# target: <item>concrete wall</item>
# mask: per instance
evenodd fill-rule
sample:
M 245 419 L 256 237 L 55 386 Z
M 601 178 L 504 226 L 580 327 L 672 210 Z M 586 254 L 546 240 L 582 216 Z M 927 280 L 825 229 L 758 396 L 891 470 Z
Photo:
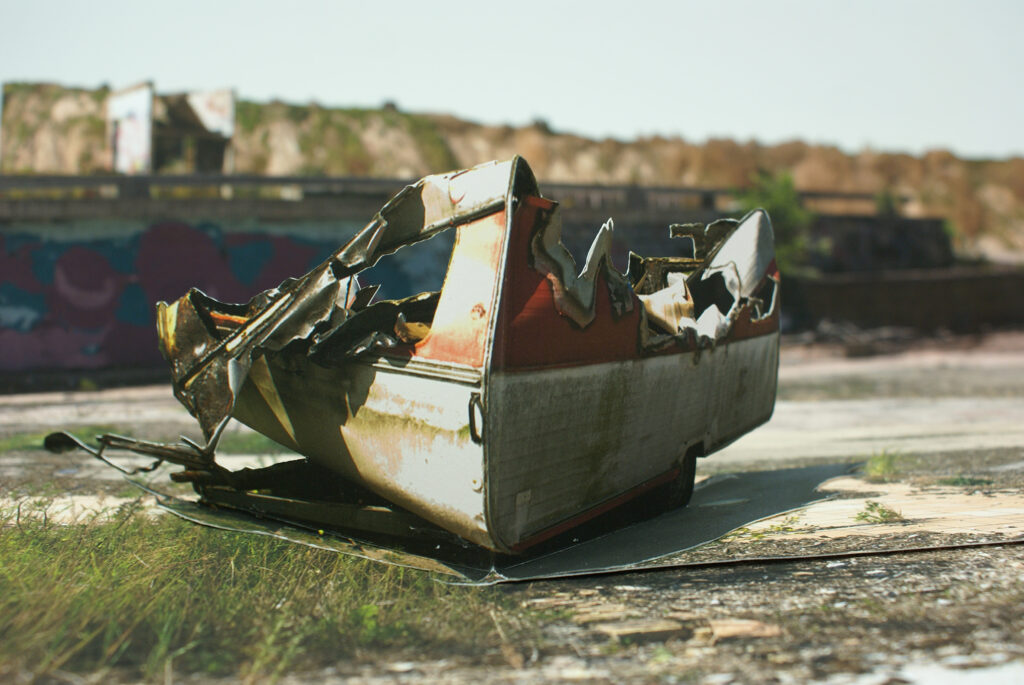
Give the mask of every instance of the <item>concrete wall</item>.
M 954 261 L 952 246 L 941 219 L 913 219 L 890 215 L 818 215 L 812 228 L 812 235 L 815 240 L 824 240 L 828 247 L 827 254 L 815 258 L 815 266 L 827 273 L 872 272 L 899 269 L 929 269 L 950 267 Z
M 863 327 L 899 326 L 914 328 L 924 332 L 945 329 L 961 332 L 974 332 L 986 327 L 1024 326 L 1024 268 L 978 268 L 890 271 L 881 273 L 832 275 L 817 279 L 784 278 L 782 291 L 784 316 L 792 328 L 809 327 L 824 319 L 847 322 Z

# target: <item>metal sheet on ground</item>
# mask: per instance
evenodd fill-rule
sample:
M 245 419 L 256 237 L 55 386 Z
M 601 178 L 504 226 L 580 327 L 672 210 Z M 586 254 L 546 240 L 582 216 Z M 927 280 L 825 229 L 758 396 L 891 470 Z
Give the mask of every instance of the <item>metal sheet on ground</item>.
M 471 545 L 425 546 L 412 541 L 374 539 L 362 534 L 310 530 L 299 524 L 257 518 L 228 510 L 211 508 L 186 500 L 158 494 L 160 506 L 193 522 L 239 532 L 269 535 L 288 541 L 391 564 L 424 570 L 456 582 L 485 584 L 728 563 L 873 554 L 946 547 L 1024 542 L 1024 491 L 968 475 L 925 484 L 901 479 L 867 479 L 857 464 L 841 463 L 716 475 L 699 484 L 689 507 L 580 540 L 570 540 L 539 553 L 518 557 L 495 555 Z M 1024 470 L 1022 462 L 987 468 L 996 473 L 1011 469 Z
M 829 479 L 849 471 L 852 466 L 843 463 L 715 476 L 699 484 L 690 506 L 588 539 L 532 556 L 512 557 L 491 555 L 476 548 L 434 547 L 434 555 L 410 545 L 333 531 L 315 531 L 292 522 L 261 519 L 223 509 L 208 508 L 194 502 L 154 492 L 161 507 L 192 522 L 233 531 L 268 535 L 289 541 L 359 557 L 454 576 L 468 582 L 489 583 L 543 579 L 599 573 L 657 568 L 661 561 L 710 542 L 737 529 L 770 516 L 786 513 L 823 497 L 817 486 Z
M 506 580 L 525 580 L 576 575 L 614 570 L 636 570 L 657 567 L 665 558 L 713 541 L 734 530 L 764 518 L 787 512 L 822 498 L 823 494 L 816 489 L 822 482 L 849 471 L 852 466 L 844 463 L 775 470 L 740 473 L 715 476 L 699 484 L 688 507 L 665 513 L 657 518 L 635 524 L 545 555 L 516 563 L 496 565 L 495 572 Z

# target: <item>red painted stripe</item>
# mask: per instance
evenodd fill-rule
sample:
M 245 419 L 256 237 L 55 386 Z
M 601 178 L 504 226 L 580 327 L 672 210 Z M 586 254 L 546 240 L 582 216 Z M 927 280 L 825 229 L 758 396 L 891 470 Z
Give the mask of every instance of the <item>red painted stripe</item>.
M 595 319 L 583 329 L 556 311 L 551 283 L 531 264 L 530 241 L 540 213 L 547 208 L 529 198 L 516 209 L 509 241 L 508 254 L 493 354 L 493 368 L 500 370 L 601 363 L 637 358 L 638 352 L 640 302 L 634 297 L 633 311 L 617 320 L 612 314 L 608 290 L 603 272 L 596 279 Z
M 516 209 L 513 219 L 491 366 L 495 371 L 517 372 L 567 368 L 690 353 L 697 345 L 680 342 L 655 350 L 641 350 L 639 302 L 634 296 L 633 311 L 618 319 L 613 316 L 604 274 L 599 274 L 596 285 L 595 319 L 582 329 L 556 311 L 550 283 L 532 266 L 529 243 L 541 213 L 552 208 L 553 204 L 540 198 L 529 197 Z M 750 321 L 750 309 L 740 312 L 728 336 L 717 343 L 718 347 L 742 340 L 776 333 L 778 329 L 778 313 L 761 321 Z M 774 259 L 766 269 L 766 276 L 779 278 Z

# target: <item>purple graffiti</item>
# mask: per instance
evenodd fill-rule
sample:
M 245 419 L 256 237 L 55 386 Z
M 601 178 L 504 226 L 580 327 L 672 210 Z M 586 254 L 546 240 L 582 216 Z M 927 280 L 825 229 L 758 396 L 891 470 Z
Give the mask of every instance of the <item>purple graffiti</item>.
M 257 293 L 309 268 L 312 263 L 328 254 L 338 245 L 254 230 L 229 232 L 216 225 L 165 221 L 110 237 L 92 237 L 83 229 L 81 240 L 72 241 L 52 239 L 45 224 L 21 234 L 0 234 L 0 371 L 27 371 L 35 369 L 84 369 L 115 366 L 150 366 L 161 364 L 154 324 L 154 305 L 157 300 L 173 301 L 194 286 L 219 299 L 244 302 Z

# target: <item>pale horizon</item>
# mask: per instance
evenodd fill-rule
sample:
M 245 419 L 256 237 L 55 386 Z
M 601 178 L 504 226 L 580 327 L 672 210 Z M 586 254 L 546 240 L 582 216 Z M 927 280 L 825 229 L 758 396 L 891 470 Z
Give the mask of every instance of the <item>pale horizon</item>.
M 696 144 L 717 138 L 771 145 L 792 141 L 840 147 L 844 152 L 876 151 L 917 155 L 940 149 L 971 159 L 1002 159 L 1024 155 L 1024 94 L 1018 88 L 1024 52 L 1017 34 L 1024 21 L 1024 5 L 1003 1 L 974 2 L 826 3 L 791 0 L 772 4 L 735 0 L 713 4 L 683 3 L 665 8 L 643 0 L 613 11 L 582 4 L 522 2 L 514 8 L 483 11 L 477 3 L 449 2 L 435 9 L 420 3 L 391 3 L 386 10 L 350 2 L 297 2 L 286 9 L 266 1 L 243 3 L 177 2 L 173 9 L 119 1 L 89 4 L 52 0 L 25 5 L 0 2 L 6 26 L 15 28 L 0 46 L 0 82 L 53 82 L 72 87 L 116 89 L 151 80 L 159 93 L 230 88 L 247 101 L 373 108 L 392 101 L 403 111 L 451 115 L 481 124 L 522 126 L 543 119 L 554 131 L 594 138 L 678 137 Z

